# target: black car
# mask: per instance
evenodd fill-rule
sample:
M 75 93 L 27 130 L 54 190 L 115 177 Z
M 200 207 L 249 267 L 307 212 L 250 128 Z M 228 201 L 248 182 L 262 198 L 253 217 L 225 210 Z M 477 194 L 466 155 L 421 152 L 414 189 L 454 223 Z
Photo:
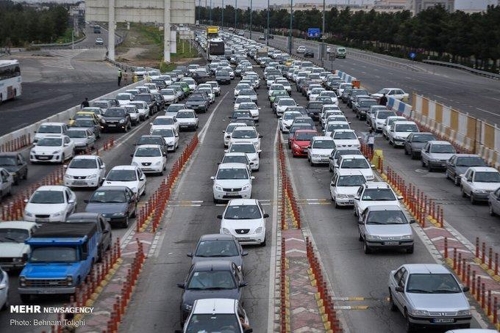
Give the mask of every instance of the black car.
M 166 105 L 165 101 L 162 95 L 158 92 L 154 92 L 150 94 L 152 94 L 156 102 L 156 104 L 158 112 L 161 111 L 163 111 L 165 109 Z
M 314 58 L 314 52 L 311 50 L 306 50 L 303 55 L 305 58 L 310 57 L 310 58 Z
M 129 224 L 129 219 L 136 216 L 138 199 L 132 190 L 131 190 L 126 186 L 102 186 L 93 193 L 90 199 L 83 201 L 88 204 L 85 209 L 85 212 L 101 213 L 108 221 L 112 225 L 120 225 L 125 228 L 127 228 Z
M 165 81 L 161 79 L 153 79 L 151 82 L 156 84 L 159 90 L 167 88 L 167 85 Z
M 150 114 L 151 115 L 153 115 L 158 112 L 158 108 L 156 100 L 154 96 L 150 93 L 141 93 L 143 94 L 138 94 L 134 96 L 134 101 L 143 101 L 147 103 L 149 108 Z
M 353 111 L 355 112 L 356 116 L 359 120 L 366 120 L 367 116 L 367 113 L 370 108 L 371 105 L 377 105 L 378 103 L 375 99 L 371 98 L 360 98 L 353 102 Z
M 256 125 L 255 119 L 252 117 L 241 117 L 239 118 L 235 118 L 230 120 L 230 123 L 236 122 L 239 123 L 244 123 L 248 126 L 252 126 L 257 127 L 258 125 L 257 123 Z
M 184 290 L 180 306 L 181 318 L 181 326 L 189 315 L 195 300 L 210 298 L 225 298 L 241 300 L 242 288 L 247 285 L 244 281 L 243 274 L 234 262 L 227 260 L 212 260 L 197 262 L 192 265 L 184 282 L 178 284 L 178 287 Z
M 103 122 L 102 123 L 103 131 L 120 131 L 127 132 L 132 128 L 130 115 L 124 107 L 110 107 L 103 113 L 102 118 Z
M 194 93 L 190 95 L 186 101 L 185 106 L 186 108 L 194 110 L 198 112 L 206 113 L 209 107 L 210 103 L 209 99 L 198 93 Z
M 168 151 L 168 146 L 165 141 L 163 137 L 159 135 L 142 135 L 136 143 L 135 146 L 146 145 L 151 145 L 149 144 L 156 145 L 160 145 L 162 151 L 166 156 Z
M 112 238 L 112 234 L 111 227 L 109 223 L 105 217 L 100 213 L 94 213 L 82 212 L 80 213 L 74 213 L 69 216 L 65 221 L 73 223 L 78 222 L 86 223 L 91 222 L 96 224 L 98 230 L 101 237 L 98 242 L 99 243 L 98 250 L 98 256 L 99 260 L 101 260 L 105 251 L 111 248 L 113 239 Z
M 319 116 L 322 111 L 323 105 L 323 103 L 322 102 L 312 101 L 310 103 L 309 101 L 306 107 L 307 113 L 313 120 L 319 120 Z
M 231 78 L 228 70 L 219 70 L 217 72 L 216 70 L 215 78 L 218 84 L 230 84 L 231 82 Z
M 248 110 L 236 110 L 231 114 L 232 115 L 227 117 L 231 119 L 232 120 L 236 120 L 240 118 L 252 118 L 251 112 Z
M 192 77 L 195 81 L 198 84 L 205 83 L 210 80 L 211 80 L 211 76 L 209 72 L 203 68 L 202 68 L 193 72 Z
M 363 89 L 352 89 L 349 94 L 349 97 L 347 101 L 347 105 L 350 109 L 351 108 L 353 107 L 353 103 L 356 97 L 360 95 L 370 95 L 367 90 Z
M 9 173 L 13 175 L 14 184 L 18 186 L 20 179 L 27 179 L 28 171 L 28 165 L 24 157 L 20 153 L 16 152 L 0 152 L 0 168 L 6 169 Z

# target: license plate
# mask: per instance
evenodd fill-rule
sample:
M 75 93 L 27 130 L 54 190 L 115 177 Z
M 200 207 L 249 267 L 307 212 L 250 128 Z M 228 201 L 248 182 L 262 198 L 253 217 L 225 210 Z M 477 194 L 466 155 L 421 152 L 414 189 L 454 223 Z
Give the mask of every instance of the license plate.
M 252 238 L 246 237 L 238 237 L 238 240 L 244 240 L 242 241 L 246 240 L 250 240 Z
M 116 124 L 108 124 L 108 127 L 116 127 Z
M 432 321 L 435 323 L 453 323 L 454 321 L 454 319 L 447 319 L 441 318 L 437 318 Z
M 183 128 L 187 128 L 189 126 L 187 125 L 182 125 L 179 127 Z
M 86 182 L 84 181 L 74 181 L 73 184 L 76 185 L 86 185 Z
M 47 156 L 39 156 L 38 159 L 42 160 L 46 160 L 50 158 Z
M 235 192 L 226 192 L 226 196 L 239 196 L 239 193 Z
M 349 202 L 348 200 L 349 204 L 354 204 L 354 200 L 349 200 Z
M 37 217 L 36 222 L 49 222 L 49 219 L 47 218 L 38 218 Z
M 386 242 L 383 244 L 388 245 L 399 245 L 399 242 Z

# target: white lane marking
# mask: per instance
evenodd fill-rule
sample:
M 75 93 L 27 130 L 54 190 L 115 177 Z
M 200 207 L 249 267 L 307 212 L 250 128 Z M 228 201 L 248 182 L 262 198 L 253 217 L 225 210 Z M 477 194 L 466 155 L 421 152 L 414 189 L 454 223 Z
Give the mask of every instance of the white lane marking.
M 500 116 L 498 115 L 500 114 L 493 112 L 483 109 L 479 108 L 475 108 L 478 110 L 485 113 L 496 116 Z
M 199 137 L 199 144 L 202 144 L 205 138 L 209 126 L 212 121 L 215 114 L 222 102 L 226 97 L 229 93 L 231 91 L 228 91 L 220 100 L 217 104 L 215 108 L 213 110 L 206 123 L 198 135 Z

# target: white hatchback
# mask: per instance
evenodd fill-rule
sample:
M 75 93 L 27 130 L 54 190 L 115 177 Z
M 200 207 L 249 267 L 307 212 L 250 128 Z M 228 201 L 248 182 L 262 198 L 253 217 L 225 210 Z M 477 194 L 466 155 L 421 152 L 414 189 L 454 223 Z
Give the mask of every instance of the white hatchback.
M 70 139 L 67 135 L 48 135 L 40 139 L 39 139 L 35 146 L 31 149 L 30 154 L 30 162 L 34 163 L 41 162 L 64 163 L 68 159 L 72 158 L 75 154 L 75 145 L 74 141 Z
M 198 128 L 199 124 L 199 120 L 197 115 L 195 111 L 191 109 L 182 109 L 177 112 L 177 114 L 175 118 L 177 121 L 180 130 L 186 129 L 195 130 Z
M 140 145 L 135 150 L 134 154 L 131 154 L 132 160 L 131 165 L 139 167 L 144 173 L 157 173 L 162 175 L 166 169 L 167 157 L 163 152 L 161 146 L 157 145 Z
M 269 216 L 264 210 L 258 200 L 254 199 L 233 199 L 228 202 L 223 214 L 218 216 L 221 220 L 220 233 L 233 235 L 241 244 L 252 244 L 266 246 L 266 220 Z
M 219 164 L 216 175 L 211 177 L 213 181 L 213 193 L 214 203 L 218 203 L 223 200 L 229 200 L 235 198 L 239 198 L 250 199 L 252 192 L 252 181 L 255 177 L 251 176 L 247 166 L 241 163 L 225 163 L 223 164 Z
M 250 142 L 254 145 L 257 150 L 260 150 L 260 147 L 262 135 L 259 134 L 253 126 L 237 126 L 233 131 L 230 138 L 229 143 L 230 144 L 241 142 Z
M 146 177 L 142 170 L 139 167 L 131 165 L 119 165 L 112 168 L 108 173 L 102 185 L 103 186 L 126 186 L 130 188 L 134 193 L 138 197 L 146 194 Z
M 76 195 L 72 190 L 65 186 L 52 185 L 54 186 L 41 186 L 34 192 L 30 198 L 25 200 L 26 204 L 24 211 L 24 220 L 30 222 L 64 222 L 68 216 L 76 211 L 77 204 Z
M 106 173 L 106 165 L 100 157 L 95 155 L 78 155 L 72 160 L 66 168 L 66 171 L 64 177 L 64 185 L 70 187 L 87 187 L 96 188 L 101 185 Z
M 150 134 L 154 129 L 166 127 L 174 127 L 177 132 L 179 132 L 180 127 L 177 119 L 176 116 L 172 116 L 168 115 L 170 116 L 157 116 L 151 124 Z

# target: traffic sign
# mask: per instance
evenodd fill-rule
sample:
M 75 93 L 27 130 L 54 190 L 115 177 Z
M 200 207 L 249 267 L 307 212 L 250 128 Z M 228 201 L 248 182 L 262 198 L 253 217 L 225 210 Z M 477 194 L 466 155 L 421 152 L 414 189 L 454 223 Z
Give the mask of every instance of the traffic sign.
M 321 32 L 320 28 L 308 28 L 308 37 L 311 38 L 319 38 L 321 33 Z

